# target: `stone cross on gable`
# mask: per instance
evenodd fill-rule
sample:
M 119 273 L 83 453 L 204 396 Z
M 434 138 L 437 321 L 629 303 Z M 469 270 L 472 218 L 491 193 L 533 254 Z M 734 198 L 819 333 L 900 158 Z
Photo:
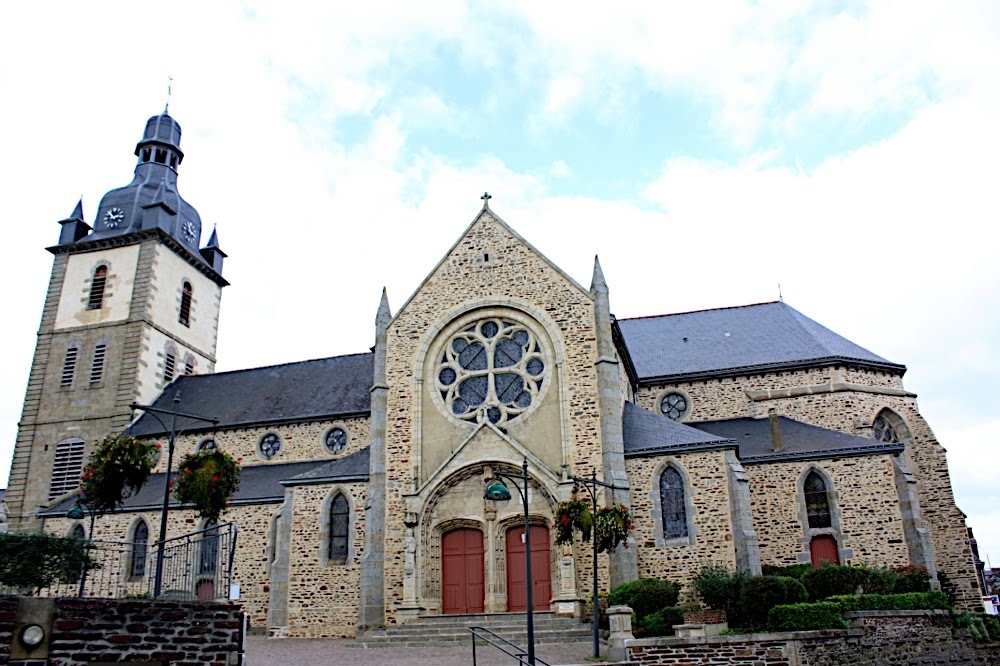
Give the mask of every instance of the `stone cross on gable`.
M 488 192 L 484 192 L 484 194 L 480 197 L 484 202 L 484 206 L 488 206 L 489 204 L 489 199 L 493 198 L 492 197 Z

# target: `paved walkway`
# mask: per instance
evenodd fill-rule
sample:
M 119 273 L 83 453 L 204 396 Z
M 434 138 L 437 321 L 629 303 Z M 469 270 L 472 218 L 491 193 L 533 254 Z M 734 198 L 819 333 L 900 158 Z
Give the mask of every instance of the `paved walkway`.
M 246 666 L 318 666 L 327 665 L 350 666 L 366 665 L 391 666 L 467 666 L 472 663 L 471 644 L 451 647 L 362 648 L 351 647 L 353 641 L 341 639 L 266 639 L 262 637 L 252 636 L 247 639 Z M 553 665 L 587 663 L 592 653 L 592 644 L 588 641 L 566 644 L 543 644 L 536 646 L 536 656 Z M 482 666 L 509 666 L 518 662 L 488 645 L 477 650 L 477 663 Z

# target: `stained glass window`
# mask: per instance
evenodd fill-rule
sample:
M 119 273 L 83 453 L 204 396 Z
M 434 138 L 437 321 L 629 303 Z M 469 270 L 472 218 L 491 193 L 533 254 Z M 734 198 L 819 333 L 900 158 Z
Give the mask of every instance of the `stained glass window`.
M 540 343 L 529 329 L 520 323 L 500 318 L 489 318 L 469 326 L 451 337 L 443 352 L 437 374 L 437 387 L 450 413 L 461 420 L 501 424 L 515 419 L 535 404 L 545 379 L 546 365 Z
M 329 549 L 329 558 L 332 563 L 341 564 L 346 562 L 348 551 L 349 505 L 344 495 L 338 494 L 331 503 L 330 508 Z
M 145 573 L 146 567 L 147 547 L 149 536 L 149 532 L 148 527 L 144 521 L 140 521 L 134 528 L 132 549 L 130 563 L 130 575 L 134 577 L 142 577 Z
M 660 494 L 664 539 L 684 538 L 688 536 L 688 528 L 686 516 L 685 493 L 683 479 L 679 471 L 672 466 L 667 466 L 660 478 Z
M 831 518 L 829 498 L 826 483 L 819 474 L 814 471 L 807 476 L 804 486 L 804 491 L 807 510 L 808 524 L 810 528 L 825 528 L 831 526 Z
M 342 428 L 336 427 L 327 432 L 325 439 L 325 444 L 328 450 L 333 453 L 337 453 L 343 450 L 347 444 L 348 438 L 346 431 Z
M 259 447 L 261 454 L 267 459 L 273 458 L 280 453 L 282 446 L 280 438 L 275 433 L 270 433 L 261 440 Z
M 680 420 L 688 411 L 688 401 L 685 396 L 679 393 L 673 392 L 663 397 L 660 403 L 660 409 L 662 413 L 672 420 Z
M 873 421 L 873 432 L 874 438 L 878 441 L 890 443 L 896 443 L 900 441 L 897 433 L 894 427 L 884 415 L 880 415 Z

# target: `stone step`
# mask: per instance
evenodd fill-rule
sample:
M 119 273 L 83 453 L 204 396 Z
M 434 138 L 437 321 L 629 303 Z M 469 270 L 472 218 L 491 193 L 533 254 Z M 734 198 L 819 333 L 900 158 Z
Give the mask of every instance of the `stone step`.
M 452 645 L 471 642 L 472 638 L 468 628 L 474 626 L 481 627 L 519 645 L 526 644 L 526 616 L 522 613 L 501 613 L 497 614 L 484 614 L 424 616 L 403 625 L 397 625 L 357 638 L 354 645 L 358 647 L 419 646 Z M 573 618 L 557 616 L 550 612 L 534 613 L 534 632 L 536 643 L 572 642 L 586 640 L 592 636 L 590 625 Z
M 517 629 L 525 627 L 526 623 L 523 619 L 519 621 L 487 622 L 473 622 L 423 623 L 415 622 L 389 628 L 385 631 L 390 634 L 407 633 L 419 633 L 445 630 L 464 629 L 471 626 L 480 626 L 490 630 L 509 628 Z M 589 626 L 574 620 L 569 622 L 555 621 L 537 621 L 533 623 L 536 628 L 575 628 Z
M 462 633 L 449 636 L 425 636 L 421 637 L 385 636 L 378 636 L 359 638 L 352 643 L 351 647 L 367 648 L 390 647 L 449 646 L 453 646 L 457 644 L 467 644 L 471 646 L 472 637 L 469 632 Z M 589 631 L 579 632 L 541 632 L 535 631 L 535 644 L 572 642 L 589 640 L 591 636 Z M 497 633 L 506 639 L 520 646 L 524 646 L 527 642 L 526 635 L 523 631 L 519 633 Z

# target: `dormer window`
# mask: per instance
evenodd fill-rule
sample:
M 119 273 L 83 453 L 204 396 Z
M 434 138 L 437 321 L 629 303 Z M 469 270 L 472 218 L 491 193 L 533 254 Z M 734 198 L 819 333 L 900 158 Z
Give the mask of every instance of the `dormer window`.
M 92 310 L 101 309 L 105 292 L 108 270 L 107 266 L 102 265 L 95 270 L 93 275 L 90 292 L 87 305 L 87 310 Z
M 155 152 L 155 162 L 159 164 L 166 164 L 167 156 L 167 152 L 165 149 L 161 149 L 157 148 Z

